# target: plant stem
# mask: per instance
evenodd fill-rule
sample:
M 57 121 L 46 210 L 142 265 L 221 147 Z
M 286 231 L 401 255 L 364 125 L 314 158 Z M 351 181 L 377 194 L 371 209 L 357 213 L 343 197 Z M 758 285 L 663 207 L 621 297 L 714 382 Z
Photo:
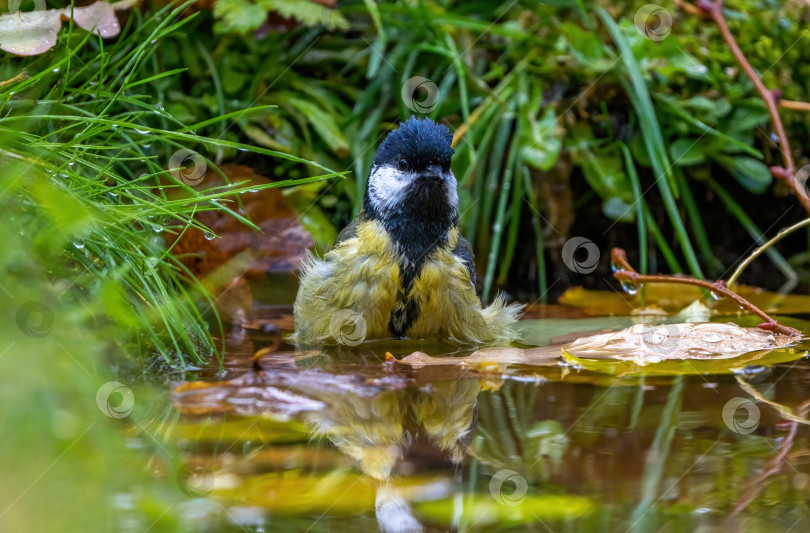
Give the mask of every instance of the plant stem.
M 789 140 L 778 110 L 780 95 L 779 91 L 769 90 L 764 84 L 741 50 L 727 24 L 723 12 L 723 0 L 698 0 L 696 7 L 701 10 L 702 16 L 709 18 L 716 24 L 723 38 L 732 54 L 751 82 L 767 107 L 774 129 L 775 134 L 779 140 L 779 146 L 784 163 L 784 167 L 771 167 L 771 172 L 776 179 L 781 179 L 793 190 L 802 206 L 810 214 L 810 197 L 804 189 L 804 183 L 800 183 L 796 176 L 796 169 L 790 146 Z
M 734 300 L 737 304 L 766 321 L 758 326 L 763 329 L 790 336 L 802 336 L 800 331 L 783 325 L 758 308 L 746 299 L 728 288 L 722 279 L 715 282 L 710 282 L 693 278 L 661 275 L 646 275 L 640 274 L 629 264 L 625 251 L 620 248 L 612 248 L 611 253 L 612 263 L 615 267 L 614 277 L 620 281 L 628 281 L 637 285 L 648 283 L 670 283 L 692 285 L 700 287 Z
M 776 243 L 794 231 L 810 224 L 810 218 L 807 218 L 789 227 L 780 230 L 776 235 L 764 244 L 753 251 L 737 268 L 729 279 L 727 283 L 729 286 L 733 286 L 745 268 L 758 257 Z

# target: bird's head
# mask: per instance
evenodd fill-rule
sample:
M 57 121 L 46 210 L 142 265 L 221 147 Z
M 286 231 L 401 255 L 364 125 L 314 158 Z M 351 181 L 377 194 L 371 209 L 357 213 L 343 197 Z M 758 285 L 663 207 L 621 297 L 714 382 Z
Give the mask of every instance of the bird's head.
M 447 127 L 428 119 L 417 119 L 412 117 L 396 130 L 390 133 L 378 148 L 370 171 L 364 203 L 365 212 L 374 218 L 386 219 L 412 213 L 429 218 L 456 218 L 458 204 L 457 183 L 450 167 L 454 151 L 451 146 L 452 136 Z

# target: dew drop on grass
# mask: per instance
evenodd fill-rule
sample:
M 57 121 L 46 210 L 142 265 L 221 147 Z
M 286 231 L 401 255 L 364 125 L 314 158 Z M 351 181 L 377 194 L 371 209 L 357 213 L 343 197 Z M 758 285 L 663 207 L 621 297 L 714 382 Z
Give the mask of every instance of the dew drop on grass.
M 216 236 L 213 232 L 207 231 L 205 232 L 204 233 L 204 238 L 207 240 L 211 240 L 215 238 Z
M 718 301 L 720 300 L 720 296 L 716 293 L 714 291 L 710 291 L 710 293 L 709 293 L 712 299 Z
M 83 250 L 85 249 L 85 245 L 83 243 L 79 242 L 73 242 L 73 246 L 77 249 L 79 250 Z

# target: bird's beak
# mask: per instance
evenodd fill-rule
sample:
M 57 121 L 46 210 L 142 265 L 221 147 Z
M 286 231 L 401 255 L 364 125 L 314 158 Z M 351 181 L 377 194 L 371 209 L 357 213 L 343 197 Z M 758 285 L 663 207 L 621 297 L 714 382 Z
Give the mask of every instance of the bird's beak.
M 424 180 L 437 183 L 441 183 L 443 179 L 441 170 L 438 166 L 432 165 L 428 167 L 420 174 L 420 178 Z

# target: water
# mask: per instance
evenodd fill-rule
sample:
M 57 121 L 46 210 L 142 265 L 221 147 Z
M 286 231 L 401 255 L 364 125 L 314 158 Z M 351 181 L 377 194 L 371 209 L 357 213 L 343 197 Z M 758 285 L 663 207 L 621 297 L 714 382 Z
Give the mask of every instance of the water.
M 277 335 L 267 327 L 228 335 L 223 385 L 219 365 L 201 369 L 191 377 L 213 385 L 181 385 L 170 400 L 172 413 L 149 428 L 179 447 L 184 464 L 177 475 L 178 486 L 189 497 L 180 514 L 192 530 L 203 531 L 399 531 L 420 528 L 425 531 L 708 531 L 712 530 L 801 531 L 810 521 L 810 473 L 807 424 L 799 421 L 810 376 L 810 365 L 804 359 L 737 373 L 616 377 L 560 364 L 554 357 L 537 365 L 427 366 L 416 368 L 398 361 L 418 349 L 432 355 L 470 355 L 443 344 L 369 342 L 351 350 L 296 352 L 291 345 L 273 346 Z M 253 353 L 272 346 L 260 360 L 260 367 L 253 367 Z M 276 314 L 270 322 L 289 325 L 289 316 Z

